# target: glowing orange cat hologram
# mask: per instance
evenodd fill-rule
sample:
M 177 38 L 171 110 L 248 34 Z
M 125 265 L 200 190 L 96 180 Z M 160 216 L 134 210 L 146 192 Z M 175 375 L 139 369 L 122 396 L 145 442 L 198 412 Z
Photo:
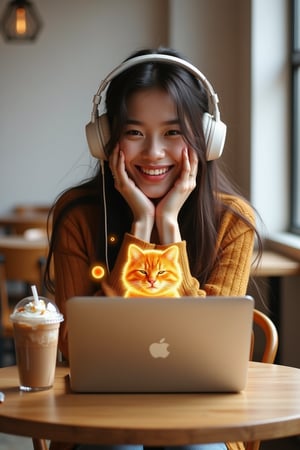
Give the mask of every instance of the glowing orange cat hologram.
M 178 259 L 179 253 L 177 246 L 173 245 L 164 250 L 152 249 L 143 250 L 135 244 L 131 244 L 128 249 L 128 257 L 122 273 L 122 279 L 125 289 L 125 297 L 180 297 L 178 290 L 182 281 L 182 274 Z

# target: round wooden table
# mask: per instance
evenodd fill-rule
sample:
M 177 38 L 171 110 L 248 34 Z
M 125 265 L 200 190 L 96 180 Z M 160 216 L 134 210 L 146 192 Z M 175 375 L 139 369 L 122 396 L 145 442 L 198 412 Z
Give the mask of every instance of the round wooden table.
M 23 234 L 26 229 L 32 228 L 36 228 L 47 229 L 48 213 L 36 212 L 30 212 L 26 213 L 14 213 L 4 214 L 0 215 L 0 227 L 7 231 L 10 234 Z
M 16 366 L 0 369 L 0 388 L 5 394 L 5 401 L 0 406 L 0 432 L 67 442 L 113 444 L 176 445 L 211 442 L 238 441 L 246 441 L 272 439 L 299 434 L 300 426 L 300 370 L 295 368 L 257 363 L 250 363 L 247 389 L 240 393 L 210 394 L 78 394 L 70 392 L 68 377 L 68 369 L 64 367 L 57 367 L 54 389 L 33 393 L 21 393 L 18 389 L 18 378 Z
M 47 236 L 39 237 L 33 239 L 27 238 L 21 235 L 8 235 L 0 236 L 0 250 L 2 246 L 3 247 L 13 249 L 17 248 L 18 249 L 38 249 L 45 250 L 47 253 L 49 243 Z

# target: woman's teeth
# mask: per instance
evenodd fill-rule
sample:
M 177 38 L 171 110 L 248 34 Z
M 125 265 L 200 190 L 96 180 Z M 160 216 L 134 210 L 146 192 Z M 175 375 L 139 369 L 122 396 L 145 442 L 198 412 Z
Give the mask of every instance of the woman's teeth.
M 168 172 L 169 168 L 153 169 L 148 169 L 140 168 L 140 169 L 142 173 L 147 175 L 154 176 L 162 175 Z

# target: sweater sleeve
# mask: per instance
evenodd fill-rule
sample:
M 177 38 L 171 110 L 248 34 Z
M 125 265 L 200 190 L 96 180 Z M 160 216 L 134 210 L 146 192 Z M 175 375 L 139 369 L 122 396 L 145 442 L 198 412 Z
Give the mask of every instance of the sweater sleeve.
M 254 230 L 244 221 L 230 210 L 224 214 L 220 227 L 218 235 L 217 246 L 219 257 L 212 272 L 211 273 L 207 282 L 203 288 L 208 295 L 219 295 L 224 296 L 229 295 L 233 296 L 246 294 L 250 274 L 255 234 Z M 235 199 L 233 207 L 243 214 L 253 225 L 255 221 L 253 210 L 248 204 L 239 199 Z
M 64 316 L 64 320 L 60 325 L 59 346 L 60 350 L 67 359 L 68 353 L 67 332 L 66 301 L 73 296 L 90 296 L 102 293 L 101 286 L 93 281 L 90 275 L 91 267 L 97 260 L 94 238 L 95 233 L 86 225 L 90 223 L 94 224 L 98 211 L 94 212 L 94 208 L 82 207 L 77 209 L 73 209 L 71 213 L 64 216 L 59 225 L 59 230 L 54 243 L 53 254 L 54 268 L 55 290 L 55 300 L 60 310 Z M 54 212 L 53 223 L 56 224 L 66 198 L 62 198 L 58 204 Z
M 200 286 L 198 280 L 191 275 L 185 240 L 175 244 L 179 250 L 179 259 L 183 276 L 181 291 L 181 296 L 213 296 L 242 295 L 246 294 L 250 273 L 254 242 L 254 230 L 240 217 L 235 213 L 237 212 L 247 219 L 253 225 L 255 221 L 253 208 L 243 200 L 237 197 L 228 196 L 224 196 L 225 202 L 231 206 L 223 215 L 218 232 L 218 237 L 216 245 L 216 251 L 218 258 L 210 275 L 207 281 L 204 285 Z M 156 246 L 162 249 L 168 246 Z
M 67 328 L 66 305 L 67 300 L 71 297 L 85 295 L 85 296 L 94 295 L 96 289 L 94 284 L 91 280 L 89 275 L 90 265 L 88 256 L 82 245 L 82 239 L 74 226 L 70 223 L 66 222 L 60 231 L 59 241 L 56 246 L 54 254 L 55 293 L 55 300 L 60 310 L 64 316 L 64 320 L 61 324 L 60 328 L 59 343 L 59 349 L 67 359 L 68 352 L 67 343 Z
M 197 279 L 191 275 L 189 263 L 186 246 L 186 241 L 182 241 L 177 243 L 171 244 L 177 246 L 179 251 L 179 263 L 181 268 L 182 274 L 182 281 L 180 291 L 181 296 L 205 296 L 206 292 L 202 289 L 200 289 L 199 283 Z M 169 247 L 171 245 L 157 245 L 156 248 L 163 250 Z

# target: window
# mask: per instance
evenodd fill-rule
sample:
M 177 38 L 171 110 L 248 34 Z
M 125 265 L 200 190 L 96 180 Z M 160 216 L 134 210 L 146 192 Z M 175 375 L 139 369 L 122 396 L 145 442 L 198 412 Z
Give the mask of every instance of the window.
M 292 75 L 292 202 L 291 227 L 293 232 L 300 234 L 300 0 L 293 0 L 292 5 Z

